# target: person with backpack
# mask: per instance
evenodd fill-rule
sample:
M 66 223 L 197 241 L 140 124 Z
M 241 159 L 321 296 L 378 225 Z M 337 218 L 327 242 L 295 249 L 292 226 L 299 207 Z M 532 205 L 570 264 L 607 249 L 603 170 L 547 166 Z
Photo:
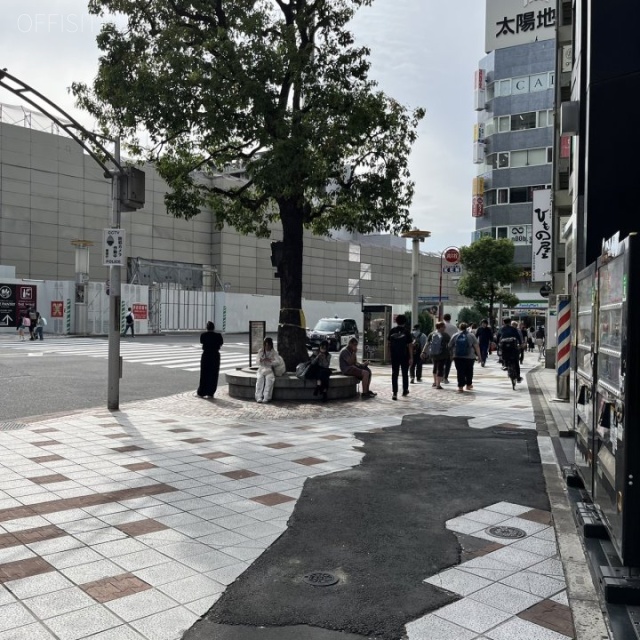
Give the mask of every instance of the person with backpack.
M 508 317 L 503 320 L 503 326 L 500 332 L 500 340 L 499 344 L 501 352 L 501 356 L 504 367 L 507 371 L 511 367 L 515 378 L 515 382 L 522 382 L 520 367 L 520 354 L 523 343 L 522 336 L 516 325 L 515 327 Z
M 468 324 L 463 322 L 459 326 L 459 330 L 451 339 L 449 345 L 449 349 L 456 367 L 458 384 L 458 393 L 463 393 L 465 389 L 469 391 L 473 391 L 473 373 L 474 363 L 476 359 L 481 360 L 481 355 L 478 340 L 475 336 L 467 330 Z
M 442 384 L 444 376 L 446 363 L 450 360 L 448 346 L 450 341 L 450 337 L 446 331 L 446 327 L 444 321 L 440 321 L 435 324 L 436 329 L 430 335 L 421 355 L 421 359 L 426 360 L 428 356 L 433 364 L 433 374 L 434 382 L 432 386 L 439 390 L 443 389 Z
M 134 328 L 134 324 L 135 318 L 131 307 L 128 307 L 128 311 L 125 317 L 125 325 L 126 323 L 125 330 L 123 336 L 127 336 L 127 331 L 131 330 L 131 335 L 133 339 L 135 337 Z
M 402 371 L 403 389 L 402 395 L 406 397 L 409 393 L 409 369 L 412 363 L 413 357 L 413 338 L 410 332 L 406 326 L 407 320 L 405 315 L 401 314 L 396 317 L 396 326 L 389 332 L 388 341 L 390 350 L 392 370 L 392 399 L 397 401 L 398 387 L 398 379 L 400 370 Z
M 34 332 L 34 339 L 42 341 L 43 339 L 43 334 L 44 328 L 47 324 L 47 320 L 38 312 L 37 315 L 36 326 Z
M 413 330 L 412 335 L 414 340 L 413 347 L 413 356 L 412 363 L 410 367 L 410 383 L 421 382 L 423 363 L 421 355 L 427 343 L 427 336 L 423 333 L 419 324 L 415 324 Z

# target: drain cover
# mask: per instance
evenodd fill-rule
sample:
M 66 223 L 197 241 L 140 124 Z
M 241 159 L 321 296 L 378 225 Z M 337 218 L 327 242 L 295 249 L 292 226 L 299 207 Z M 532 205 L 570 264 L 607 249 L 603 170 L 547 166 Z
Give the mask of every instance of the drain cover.
M 331 586 L 339 582 L 339 578 L 332 573 L 320 571 L 316 571 L 308 574 L 303 577 L 304 581 L 314 586 Z
M 525 436 L 526 434 L 525 432 L 518 430 L 493 429 L 493 433 L 500 435 L 509 436 Z
M 514 539 L 526 537 L 526 532 L 523 530 L 515 527 L 505 526 L 494 526 L 484 530 L 489 534 L 495 537 L 503 538 L 508 539 Z
M 23 423 L 11 422 L 0 422 L 0 431 L 5 431 L 25 429 L 28 425 Z

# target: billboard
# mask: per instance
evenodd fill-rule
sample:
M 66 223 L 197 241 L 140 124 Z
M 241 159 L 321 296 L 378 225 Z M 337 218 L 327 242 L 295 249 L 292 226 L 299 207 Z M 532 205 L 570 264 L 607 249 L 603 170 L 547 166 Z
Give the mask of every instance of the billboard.
M 532 282 L 549 282 L 552 278 L 552 256 L 553 232 L 550 189 L 541 189 L 533 192 L 532 248 Z
M 556 26 L 556 0 L 487 0 L 486 11 L 486 27 L 485 50 L 488 54 L 493 50 L 555 38 Z

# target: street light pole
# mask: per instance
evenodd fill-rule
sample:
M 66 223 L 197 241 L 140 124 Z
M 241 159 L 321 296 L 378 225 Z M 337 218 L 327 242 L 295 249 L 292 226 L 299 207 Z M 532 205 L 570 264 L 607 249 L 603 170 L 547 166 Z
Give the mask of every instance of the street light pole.
M 446 249 L 441 252 L 440 257 L 440 266 L 439 283 L 438 306 L 438 320 L 442 322 L 443 314 L 442 296 L 443 280 L 443 257 Z
M 412 324 L 418 324 L 418 307 L 419 285 L 419 259 L 420 255 L 419 248 L 419 243 L 422 242 L 432 234 L 428 231 L 423 231 L 415 228 L 410 231 L 402 234 L 402 238 L 412 238 Z
M 121 305 L 121 266 L 112 264 L 109 268 L 109 318 L 108 359 L 108 386 L 107 405 L 109 410 L 119 410 L 119 384 L 121 372 L 120 351 Z M 121 175 L 120 166 L 120 137 L 116 137 L 114 141 L 115 145 L 114 154 L 116 166 L 112 174 L 112 200 L 111 227 L 118 230 L 121 225 L 121 203 L 120 180 Z

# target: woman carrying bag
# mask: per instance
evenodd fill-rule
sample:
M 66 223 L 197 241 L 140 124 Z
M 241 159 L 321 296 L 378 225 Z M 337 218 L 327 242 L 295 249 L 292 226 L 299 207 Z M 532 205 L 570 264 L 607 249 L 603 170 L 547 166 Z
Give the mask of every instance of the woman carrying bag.
M 311 359 L 311 363 L 305 374 L 306 379 L 316 380 L 316 385 L 313 394 L 315 396 L 321 395 L 323 401 L 327 401 L 329 378 L 331 374 L 330 365 L 331 356 L 328 350 L 328 342 L 325 340 L 320 343 L 318 353 Z

